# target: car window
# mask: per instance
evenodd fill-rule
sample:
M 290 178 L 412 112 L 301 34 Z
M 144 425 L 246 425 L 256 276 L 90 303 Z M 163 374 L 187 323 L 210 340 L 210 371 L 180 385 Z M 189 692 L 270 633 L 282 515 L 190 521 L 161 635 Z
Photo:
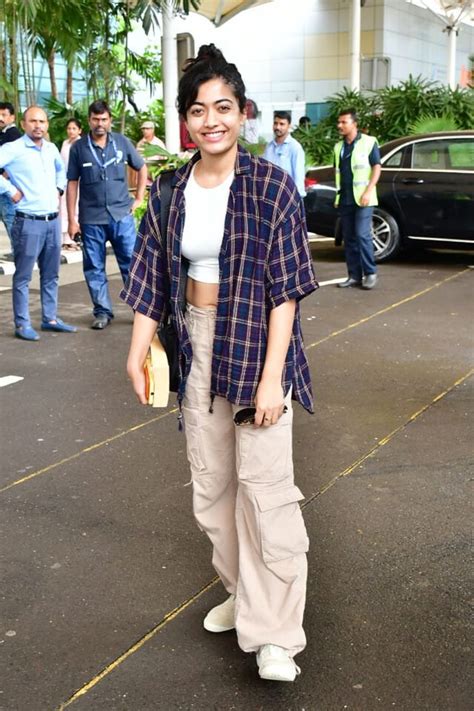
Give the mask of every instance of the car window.
M 412 169 L 444 170 L 451 167 L 448 150 L 448 143 L 444 140 L 437 140 L 435 141 L 422 141 L 413 144 L 412 157 Z
M 388 160 L 383 163 L 384 167 L 400 167 L 402 163 L 403 153 L 403 149 L 400 149 L 391 156 Z
M 457 139 L 448 143 L 448 149 L 450 164 L 451 168 L 459 170 L 474 170 L 474 139 L 465 138 L 467 139 Z

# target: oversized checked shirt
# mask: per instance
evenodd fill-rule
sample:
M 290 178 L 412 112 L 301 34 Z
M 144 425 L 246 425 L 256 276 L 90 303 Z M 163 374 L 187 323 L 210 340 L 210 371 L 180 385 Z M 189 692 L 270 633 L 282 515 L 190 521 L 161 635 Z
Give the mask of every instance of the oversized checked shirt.
M 237 405 L 248 406 L 253 404 L 265 361 L 270 311 L 284 302 L 294 299 L 299 300 L 317 288 L 310 254 L 302 203 L 294 182 L 284 171 L 263 159 L 255 157 L 239 146 L 235 167 L 235 176 L 231 186 L 219 259 L 219 289 L 212 359 L 211 397 L 220 396 Z M 170 273 L 171 312 L 177 328 L 182 356 L 182 377 L 178 399 L 182 399 L 192 360 L 192 348 L 179 303 L 178 293 L 182 266 L 181 243 L 185 217 L 185 202 L 184 191 L 193 165 L 201 157 L 197 153 L 188 164 L 177 170 L 172 182 L 173 187 L 167 234 L 167 255 L 162 248 L 160 225 L 160 203 L 159 180 L 151 188 L 148 208 L 138 235 L 127 284 L 120 296 L 135 310 L 160 323 L 166 315 L 165 278 Z M 312 413 L 313 409 L 309 369 L 303 345 L 298 304 L 282 378 L 284 394 L 293 386 L 293 397 Z

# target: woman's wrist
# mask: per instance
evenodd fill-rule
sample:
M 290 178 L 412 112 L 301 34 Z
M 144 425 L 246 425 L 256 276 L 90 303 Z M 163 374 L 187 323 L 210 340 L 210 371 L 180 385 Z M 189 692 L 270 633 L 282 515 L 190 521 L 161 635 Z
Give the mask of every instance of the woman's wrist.
M 282 373 L 282 369 L 278 368 L 273 368 L 265 366 L 262 372 L 260 382 L 264 382 L 273 385 L 277 384 L 281 386 Z

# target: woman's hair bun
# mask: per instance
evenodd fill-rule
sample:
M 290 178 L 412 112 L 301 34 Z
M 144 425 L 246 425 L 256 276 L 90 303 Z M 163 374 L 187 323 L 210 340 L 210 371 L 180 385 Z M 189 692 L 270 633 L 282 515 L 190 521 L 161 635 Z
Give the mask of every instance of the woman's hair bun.
M 179 85 L 177 101 L 178 113 L 184 118 L 188 109 L 195 101 L 201 85 L 215 78 L 219 78 L 231 87 L 238 102 L 240 111 L 244 113 L 246 100 L 245 93 L 245 86 L 241 76 L 235 64 L 227 62 L 221 51 L 213 44 L 208 44 L 200 47 L 196 57 L 188 59 L 185 63 Z
M 223 54 L 213 43 L 206 45 L 202 45 L 198 51 L 197 60 L 200 61 L 206 61 L 221 60 L 225 61 Z
M 197 56 L 195 58 L 191 58 L 186 61 L 183 70 L 184 72 L 199 63 L 214 64 L 223 62 L 226 63 L 225 57 L 219 49 L 212 43 L 208 45 L 202 45 L 199 49 Z

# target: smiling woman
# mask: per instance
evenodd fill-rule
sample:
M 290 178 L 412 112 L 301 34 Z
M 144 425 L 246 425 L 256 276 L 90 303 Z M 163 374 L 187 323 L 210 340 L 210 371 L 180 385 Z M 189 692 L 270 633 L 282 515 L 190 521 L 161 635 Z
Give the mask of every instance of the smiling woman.
M 136 247 L 129 281 L 121 296 L 136 310 L 127 370 L 140 403 L 146 404 L 143 364 L 157 326 L 171 312 L 179 340 L 181 361 L 178 399 L 184 419 L 188 458 L 192 474 L 194 514 L 200 528 L 208 534 L 213 546 L 213 564 L 230 597 L 207 614 L 203 627 L 212 633 L 235 629 L 240 647 L 246 652 L 256 652 L 260 678 L 292 682 L 300 671 L 292 658 L 305 647 L 306 639 L 302 624 L 305 598 L 307 537 L 299 503 L 303 496 L 294 483 L 292 459 L 292 397 L 312 412 L 312 399 L 309 371 L 302 340 L 298 301 L 316 288 L 300 196 L 291 178 L 280 168 L 238 147 L 238 137 L 245 118 L 245 88 L 238 70 L 212 45 L 202 46 L 196 59 L 189 61 L 179 87 L 177 107 L 199 152 L 173 176 L 166 240 L 162 239 L 160 180 L 152 186 L 148 209 Z M 236 426 L 236 413 L 251 406 L 256 410 L 252 426 Z M 186 281 L 186 313 L 180 309 L 181 282 Z

